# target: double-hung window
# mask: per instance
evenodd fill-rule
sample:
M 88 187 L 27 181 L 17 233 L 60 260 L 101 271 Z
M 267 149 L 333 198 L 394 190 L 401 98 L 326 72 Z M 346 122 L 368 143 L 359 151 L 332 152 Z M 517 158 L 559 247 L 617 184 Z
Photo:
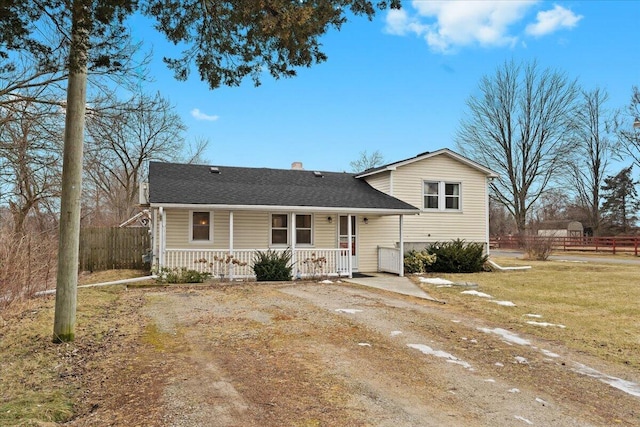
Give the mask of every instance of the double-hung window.
M 290 226 L 289 228 L 290 221 L 288 214 L 271 214 L 271 245 L 289 245 Z M 313 225 L 312 215 L 308 214 L 295 214 L 295 243 L 298 245 L 312 245 L 313 241 Z
M 193 211 L 192 210 L 190 220 L 191 224 L 190 231 L 190 242 L 211 242 L 213 239 L 213 223 L 212 218 L 213 216 L 211 212 Z
M 461 210 L 461 184 L 439 181 L 424 181 L 423 187 L 424 210 L 457 211 Z

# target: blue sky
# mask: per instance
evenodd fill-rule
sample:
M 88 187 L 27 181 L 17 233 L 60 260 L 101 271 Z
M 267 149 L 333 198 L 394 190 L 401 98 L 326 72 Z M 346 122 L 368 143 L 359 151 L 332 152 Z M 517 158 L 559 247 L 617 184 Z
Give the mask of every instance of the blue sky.
M 308 69 L 299 69 L 296 78 L 275 80 L 265 75 L 261 86 L 256 88 L 249 79 L 240 87 L 211 90 L 193 74 L 187 82 L 175 81 L 160 59 L 168 46 L 160 37 L 152 37 L 143 24 L 133 29 L 133 36 L 155 50 L 151 73 L 155 80 L 144 88 L 150 92 L 158 91 L 172 102 L 188 128 L 187 139 L 206 138 L 210 141 L 205 158 L 209 164 L 235 166 L 287 168 L 295 161 L 302 161 L 306 170 L 350 171 L 349 161 L 357 159 L 362 151 L 379 151 L 387 162 L 404 159 L 422 152 L 455 147 L 455 134 L 466 108 L 465 102 L 470 95 L 478 93 L 478 84 L 483 75 L 493 75 L 497 67 L 509 60 L 524 61 L 537 60 L 540 67 L 556 69 L 577 80 L 585 89 L 604 88 L 610 95 L 609 108 L 621 108 L 629 102 L 633 85 L 640 86 L 640 1 L 504 1 L 404 1 L 402 11 L 381 12 L 371 21 L 357 17 L 321 39 L 328 61 Z

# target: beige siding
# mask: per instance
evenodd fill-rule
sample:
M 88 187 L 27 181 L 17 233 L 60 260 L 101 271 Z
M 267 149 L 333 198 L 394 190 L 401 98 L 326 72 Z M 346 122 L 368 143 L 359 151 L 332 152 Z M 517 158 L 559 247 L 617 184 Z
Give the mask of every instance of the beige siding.
M 208 248 L 215 249 L 229 249 L 229 211 L 213 211 L 214 233 L 213 243 L 189 242 L 189 217 L 191 210 L 165 210 L 166 220 L 166 247 L 170 249 Z M 236 211 L 233 216 L 234 228 L 233 245 L 235 249 L 265 249 L 269 247 L 270 219 L 270 213 L 260 212 Z M 334 214 L 313 214 L 314 247 L 323 248 L 336 248 L 338 216 Z M 332 216 L 332 224 L 328 220 L 328 216 Z
M 391 182 L 392 178 L 391 171 L 384 171 L 372 176 L 366 178 L 366 181 L 374 188 L 378 190 L 387 194 L 393 195 L 391 186 Z
M 393 174 L 393 195 L 398 198 L 419 208 L 423 208 L 423 181 L 441 181 L 461 183 L 461 211 L 450 212 L 442 211 L 423 211 L 417 216 L 409 215 L 404 217 L 404 239 L 406 243 L 415 242 L 419 243 L 450 240 L 459 238 L 469 241 L 485 242 L 487 238 L 486 234 L 487 212 L 486 207 L 487 187 L 486 176 L 481 172 L 445 155 L 441 155 L 397 167 Z M 392 246 L 398 243 L 397 229 L 398 217 L 385 217 L 378 221 L 381 246 Z M 382 230 L 394 230 L 390 232 Z

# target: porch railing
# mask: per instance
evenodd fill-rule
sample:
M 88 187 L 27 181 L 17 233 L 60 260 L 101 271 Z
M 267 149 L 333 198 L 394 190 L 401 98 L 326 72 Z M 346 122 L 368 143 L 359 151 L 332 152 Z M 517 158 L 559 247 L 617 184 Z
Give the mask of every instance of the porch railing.
M 203 249 L 166 249 L 164 253 L 164 265 L 160 266 L 171 269 L 176 268 L 184 268 L 211 273 L 214 278 L 225 279 L 243 279 L 256 278 L 253 269 L 253 259 L 256 251 L 265 251 L 269 249 L 249 249 L 235 250 L 231 252 L 227 250 Z M 294 278 L 314 278 L 344 276 L 349 276 L 349 249 L 338 248 L 322 249 L 311 248 L 307 249 L 302 248 L 292 252 L 292 272 Z M 276 252 L 282 252 L 286 249 L 277 249 Z
M 378 247 L 378 270 L 381 272 L 387 272 L 397 274 L 401 274 L 403 265 L 400 258 L 400 249 L 394 248 Z

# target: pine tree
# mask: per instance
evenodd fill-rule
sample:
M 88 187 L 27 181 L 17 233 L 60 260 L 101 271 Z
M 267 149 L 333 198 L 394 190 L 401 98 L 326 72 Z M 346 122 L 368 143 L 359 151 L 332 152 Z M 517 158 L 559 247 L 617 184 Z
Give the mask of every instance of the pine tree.
M 612 229 L 614 231 L 618 233 L 629 233 L 632 228 L 636 226 L 636 222 L 638 219 L 638 211 L 640 208 L 640 200 L 636 188 L 638 181 L 634 181 L 632 177 L 632 166 L 622 169 L 617 175 L 605 177 L 604 184 L 602 187 L 604 200 L 602 207 L 602 216 Z

